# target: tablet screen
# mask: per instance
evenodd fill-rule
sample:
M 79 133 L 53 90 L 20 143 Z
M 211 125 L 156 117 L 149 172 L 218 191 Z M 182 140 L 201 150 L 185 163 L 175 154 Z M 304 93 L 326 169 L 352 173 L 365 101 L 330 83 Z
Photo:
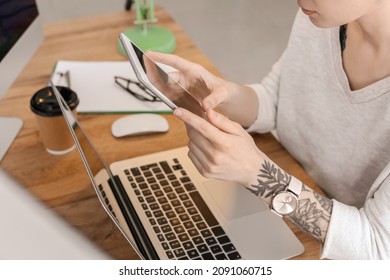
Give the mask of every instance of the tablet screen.
M 150 83 L 157 89 L 167 98 L 178 107 L 184 108 L 201 117 L 205 119 L 205 114 L 201 107 L 200 103 L 175 79 L 175 74 L 178 74 L 177 70 L 173 69 L 167 72 L 165 71 L 153 61 L 135 45 L 131 43 L 136 53 L 138 59 Z M 161 99 L 163 101 L 157 94 L 155 94 L 157 98 Z

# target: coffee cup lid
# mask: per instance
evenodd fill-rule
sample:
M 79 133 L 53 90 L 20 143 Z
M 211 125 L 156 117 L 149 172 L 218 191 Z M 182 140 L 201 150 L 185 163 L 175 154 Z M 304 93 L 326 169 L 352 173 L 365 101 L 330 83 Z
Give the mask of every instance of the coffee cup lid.
M 53 92 L 51 87 L 46 87 L 37 91 L 33 96 L 30 101 L 30 107 L 32 111 L 38 115 L 45 116 L 58 116 L 63 114 L 60 107 Z M 75 109 L 79 103 L 79 100 L 76 93 L 70 88 L 61 86 L 57 86 L 57 88 L 63 98 L 68 105 L 71 110 Z

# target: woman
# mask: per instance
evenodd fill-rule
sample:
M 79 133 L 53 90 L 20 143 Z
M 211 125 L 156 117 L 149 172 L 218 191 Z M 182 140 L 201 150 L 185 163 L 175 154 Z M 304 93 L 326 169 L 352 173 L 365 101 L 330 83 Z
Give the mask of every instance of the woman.
M 175 110 L 174 114 L 186 123 L 189 140 L 189 156 L 199 171 L 206 177 L 238 182 L 259 196 L 277 212 L 296 223 L 299 228 L 323 243 L 321 258 L 350 259 L 390 259 L 390 40 L 390 0 L 303 0 L 298 2 L 300 9 L 294 23 L 287 48 L 268 76 L 259 84 L 244 86 L 222 80 L 212 75 L 200 66 L 175 56 L 150 53 L 152 59 L 172 66 L 179 70 L 179 80 L 201 103 L 207 115 L 208 122 L 181 108 Z M 275 130 L 281 143 L 300 163 L 327 195 L 323 196 L 304 185 L 281 169 L 257 148 L 248 132 L 266 132 Z M 283 212 L 274 202 L 276 195 L 291 189 L 295 192 L 278 205 L 288 204 L 292 210 Z M 294 196 L 298 198 L 296 207 L 293 202 Z

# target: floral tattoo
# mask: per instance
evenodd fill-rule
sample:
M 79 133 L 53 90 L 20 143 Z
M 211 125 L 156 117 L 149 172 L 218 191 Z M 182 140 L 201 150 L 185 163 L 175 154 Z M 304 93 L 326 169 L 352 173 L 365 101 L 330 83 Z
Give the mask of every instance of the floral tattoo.
M 320 195 L 307 187 L 303 184 L 302 190 L 296 211 L 287 217 L 299 227 L 299 228 L 313 237 L 323 242 L 325 238 L 332 210 L 332 201 L 328 198 Z M 254 195 L 266 198 L 272 197 L 276 193 L 285 189 L 291 178 L 291 176 L 269 161 L 264 161 L 262 164 L 257 177 L 257 185 L 252 185 L 248 188 Z

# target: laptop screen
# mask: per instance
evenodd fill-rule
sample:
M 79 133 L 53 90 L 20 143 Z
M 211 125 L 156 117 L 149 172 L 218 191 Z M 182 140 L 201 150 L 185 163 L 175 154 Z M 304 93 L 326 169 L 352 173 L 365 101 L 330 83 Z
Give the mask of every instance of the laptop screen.
M 128 205 L 129 203 L 124 196 L 121 195 L 121 188 L 105 162 L 87 135 L 77 119 L 66 103 L 53 83 L 50 80 L 50 84 L 60 107 L 70 132 L 72 136 L 92 184 L 101 204 L 114 223 L 132 246 L 141 259 L 145 259 L 145 252 L 143 252 L 143 241 L 141 240 L 144 235 L 137 230 L 136 222 L 131 219 L 135 216 L 128 207 L 120 207 L 123 214 L 126 218 L 122 220 L 122 224 L 126 224 L 130 226 L 131 234 L 125 227 L 121 225 L 120 221 L 113 211 L 108 202 L 108 195 L 103 189 L 101 181 L 110 186 L 115 198 L 111 198 L 111 202 L 116 201 L 122 205 Z M 142 247 L 135 245 L 139 243 Z

